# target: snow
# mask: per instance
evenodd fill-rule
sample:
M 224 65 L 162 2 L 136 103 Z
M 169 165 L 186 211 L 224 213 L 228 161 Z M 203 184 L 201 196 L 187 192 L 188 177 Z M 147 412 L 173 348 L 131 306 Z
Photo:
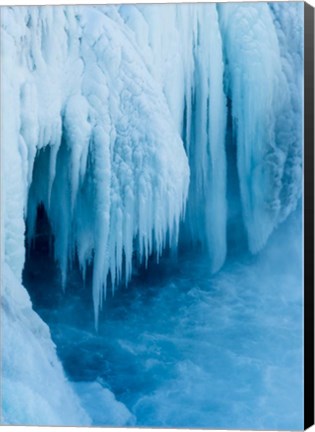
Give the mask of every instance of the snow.
M 123 403 L 117 401 L 113 393 L 97 382 L 70 382 L 66 376 L 56 352 L 56 348 L 51 339 L 49 328 L 33 309 L 28 293 L 18 281 L 9 266 L 5 264 L 2 270 L 1 321 L 1 367 L 4 372 L 1 379 L 2 404 L 1 411 L 1 423 L 9 425 L 74 426 L 89 426 L 94 424 L 113 425 L 133 425 L 135 420 L 133 416 Z
M 66 288 L 69 271 L 77 260 L 84 279 L 88 268 L 92 267 L 93 277 L 92 289 L 96 329 L 109 286 L 113 293 L 123 282 L 126 286 L 139 265 L 148 263 L 152 255 L 158 261 L 166 248 L 201 247 L 206 256 L 210 272 L 218 272 L 230 252 L 228 234 L 232 212 L 238 213 L 237 228 L 241 239 L 243 225 L 247 237 L 244 241 L 249 252 L 255 254 L 265 247 L 271 234 L 296 208 L 300 200 L 302 187 L 303 41 L 303 3 L 240 3 L 236 4 L 197 4 L 31 7 L 2 7 L 1 14 L 1 169 L 3 177 L 1 188 L 1 259 L 6 286 L 3 299 L 5 336 L 12 342 L 6 344 L 4 390 L 15 384 L 29 404 L 22 413 L 19 395 L 6 390 L 5 411 L 6 421 L 64 423 L 68 421 L 89 423 L 89 416 L 80 409 L 80 403 L 66 381 L 46 326 L 35 313 L 21 283 L 26 251 L 25 242 L 30 245 L 34 238 L 38 205 L 44 204 L 54 236 L 54 257 L 59 266 L 62 288 Z M 119 414 L 114 422 L 133 422 L 129 412 L 95 383 L 82 383 L 76 387 L 99 395 L 105 404 L 116 406 Z M 228 180 L 232 148 L 236 155 L 234 183 L 240 194 L 235 194 Z M 56 375 L 56 385 L 50 396 L 43 393 L 45 378 Z M 66 421 L 54 396 L 64 390 Z M 47 415 L 44 420 L 36 416 L 36 403 Z M 22 351 L 26 356 L 25 366 L 18 360 Z M 87 395 L 83 403 L 93 410 Z M 42 376 L 43 387 L 35 388 Z
M 7 264 L 3 270 L 1 284 L 2 288 L 1 305 L 2 309 L 1 320 L 2 369 L 5 373 L 1 380 L 2 401 L 1 424 L 32 425 L 91 425 L 91 420 L 82 407 L 77 396 L 66 377 L 56 353 L 55 347 L 51 339 L 48 327 L 33 310 L 30 299 L 25 289 L 17 280 Z

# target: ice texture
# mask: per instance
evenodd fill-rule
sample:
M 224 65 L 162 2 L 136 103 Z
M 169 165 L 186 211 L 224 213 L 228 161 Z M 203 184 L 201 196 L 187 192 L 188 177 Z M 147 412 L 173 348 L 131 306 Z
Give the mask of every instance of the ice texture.
M 30 299 L 25 289 L 18 281 L 7 264 L 3 270 L 1 304 L 2 309 L 1 318 L 1 334 L 2 356 L 1 367 L 4 372 L 1 379 L 2 404 L 1 411 L 1 424 L 32 425 L 36 424 L 45 425 L 91 425 L 91 420 L 81 405 L 78 397 L 67 380 L 50 336 L 50 332 L 48 327 L 33 310 Z
M 43 7 L 4 9 L 2 14 L 3 52 L 3 106 L 7 106 L 3 118 L 5 200 L 5 257 L 18 276 L 22 272 L 24 260 L 24 218 L 27 222 L 29 242 L 33 236 L 38 204 L 43 203 L 47 211 L 55 238 L 55 257 L 59 264 L 64 285 L 68 266 L 77 254 L 83 274 L 87 265 L 93 258 L 93 293 L 96 322 L 99 308 L 106 294 L 107 278 L 110 272 L 113 288 L 123 279 L 127 282 L 131 275 L 133 252 L 137 251 L 139 261 L 146 260 L 153 251 L 160 255 L 168 237 L 172 243 L 177 239 L 180 219 L 187 196 L 189 177 L 188 163 L 182 143 L 159 83 L 154 80 L 141 56 L 130 40 L 122 21 L 117 19 L 115 9 Z M 112 11 L 115 19 L 110 18 Z
M 21 282 L 27 246 L 34 242 L 38 206 L 42 204 L 46 210 L 54 238 L 54 257 L 60 270 L 61 284 L 65 288 L 70 268 L 77 262 L 84 277 L 91 267 L 95 326 L 109 287 L 114 291 L 117 286 L 128 283 L 135 268 L 153 256 L 158 260 L 167 246 L 174 251 L 191 245 L 204 251 L 211 272 L 217 272 L 223 265 L 229 252 L 228 230 L 234 203 L 240 209 L 237 230 L 244 226 L 246 249 L 255 254 L 264 247 L 273 231 L 294 211 L 301 197 L 302 186 L 303 42 L 303 3 L 263 3 L 29 7 L 2 7 L 1 13 L 1 260 L 7 280 L 4 293 L 5 330 L 13 338 L 7 348 L 21 347 L 14 354 L 16 372 L 15 385 L 25 389 L 25 395 L 36 395 L 27 380 L 28 373 L 17 360 L 28 331 L 34 340 L 29 346 L 29 359 L 37 366 L 38 348 L 42 356 L 41 373 L 49 375 L 44 365 L 52 358 L 57 381 L 69 396 L 69 421 L 79 405 L 64 379 L 46 327 L 32 310 Z M 34 399 L 46 406 L 48 421 L 64 423 L 58 416 L 59 407 L 48 400 Z M 234 183 L 240 194 L 235 196 L 228 179 L 232 147 L 236 155 Z M 4 387 L 10 383 L 10 365 L 4 361 Z M 8 410 L 21 405 L 17 399 L 5 399 Z M 25 301 L 26 320 L 16 303 Z M 24 414 L 32 421 L 34 407 L 28 407 Z M 30 376 L 35 385 L 39 376 L 33 369 Z M 127 411 L 120 411 L 124 421 L 130 422 Z M 88 415 L 82 412 L 82 424 L 88 421 Z M 35 346 L 42 338 L 45 342 L 41 348 Z M 99 397 L 110 400 L 106 392 Z M 13 315 L 6 315 L 11 307 Z
M 127 283 L 131 276 L 134 256 L 142 263 L 153 253 L 160 255 L 167 244 L 176 248 L 183 211 L 187 201 L 182 237 L 204 245 L 209 255 L 209 266 L 216 272 L 224 262 L 227 250 L 226 157 L 225 141 L 226 137 L 227 98 L 231 100 L 233 128 L 237 146 L 237 163 L 244 225 L 247 231 L 249 248 L 253 253 L 260 250 L 277 224 L 293 211 L 301 194 L 302 150 L 301 141 L 302 37 L 290 37 L 292 25 L 302 31 L 302 7 L 297 4 L 287 7 L 262 3 L 225 5 L 156 5 L 89 7 L 4 8 L 2 15 L 2 48 L 3 68 L 2 105 L 6 107 L 3 113 L 4 207 L 4 243 L 6 260 L 19 278 L 24 264 L 24 233 L 26 219 L 28 241 L 33 238 L 38 204 L 44 203 L 55 238 L 55 257 L 59 264 L 64 286 L 68 268 L 77 256 L 84 275 L 88 263 L 93 262 L 93 294 L 96 323 L 110 274 L 112 289 L 123 280 Z
M 295 209 L 301 193 L 302 155 L 302 83 L 303 79 L 302 56 L 302 32 L 303 8 L 302 4 L 269 6 L 268 3 L 248 4 L 237 3 L 229 5 L 218 5 L 221 29 L 227 65 L 227 93 L 231 99 L 233 126 L 237 144 L 237 162 L 244 222 L 247 232 L 250 251 L 257 252 L 264 246 L 274 228 Z M 298 29 L 298 35 L 292 44 L 289 34 Z M 275 22 L 271 7 L 279 17 Z M 292 25 L 292 14 L 296 17 Z
M 128 26 L 133 30 L 136 40 L 147 57 L 154 77 L 160 81 L 178 130 L 181 135 L 189 161 L 190 171 L 190 186 L 185 221 L 182 231 L 182 236 L 186 241 L 201 242 L 208 253 L 209 265 L 216 272 L 224 262 L 226 254 L 226 168 L 225 145 L 226 115 L 226 99 L 223 86 L 224 64 L 217 9 L 215 4 L 199 5 L 156 5 L 122 6 L 120 12 Z M 168 30 L 164 31 L 166 25 Z

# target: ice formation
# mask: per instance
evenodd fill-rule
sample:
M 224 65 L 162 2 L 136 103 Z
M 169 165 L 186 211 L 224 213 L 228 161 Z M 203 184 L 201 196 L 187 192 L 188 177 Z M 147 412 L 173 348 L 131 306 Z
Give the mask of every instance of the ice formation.
M 68 264 L 76 253 L 84 274 L 87 263 L 93 259 L 93 294 L 96 318 L 106 290 L 107 276 L 110 271 L 113 288 L 123 275 L 126 281 L 130 278 L 134 247 L 141 261 L 154 251 L 159 255 L 168 238 L 176 242 L 180 219 L 186 198 L 189 178 L 187 158 L 159 83 L 152 78 L 139 52 L 130 40 L 117 11 L 113 8 L 102 10 L 91 8 L 58 8 L 5 9 L 3 13 L 3 106 L 9 101 L 3 117 L 4 166 L 5 190 L 5 256 L 17 274 L 21 273 L 24 261 L 24 218 L 27 219 L 29 240 L 33 235 L 38 203 L 43 203 L 48 213 L 55 237 L 55 256 L 60 266 L 63 284 L 66 278 Z
M 4 8 L 2 15 L 3 88 L 2 93 L 3 116 L 4 204 L 5 256 L 12 269 L 20 276 L 23 267 L 25 219 L 28 227 L 27 238 L 32 240 L 38 204 L 43 203 L 49 216 L 55 238 L 55 257 L 60 266 L 63 285 L 66 279 L 68 266 L 77 254 L 83 274 L 88 263 L 93 261 L 93 295 L 96 318 L 104 297 L 109 273 L 112 288 L 123 279 L 127 282 L 131 275 L 134 252 L 141 263 L 153 253 L 160 255 L 167 242 L 176 247 L 180 223 L 187 198 L 190 172 L 190 184 L 184 228 L 185 236 L 205 244 L 209 255 L 209 265 L 215 272 L 223 265 L 226 253 L 226 133 L 227 97 L 231 100 L 233 127 L 237 148 L 237 163 L 243 214 L 250 250 L 255 252 L 262 248 L 275 226 L 293 210 L 300 195 L 301 163 L 301 128 L 299 98 L 301 91 L 301 38 L 297 38 L 292 54 L 287 47 L 292 45 L 286 23 L 295 16 L 295 27 L 301 28 L 301 8 L 295 4 L 290 9 L 263 3 L 252 5 L 153 5 L 109 7 Z
M 71 425 L 75 424 L 90 425 L 91 420 L 82 407 L 79 399 L 66 378 L 63 370 L 55 351 L 55 347 L 51 339 L 48 327 L 34 311 L 29 297 L 25 289 L 18 281 L 7 264 L 2 270 L 3 274 L 1 282 L 2 291 L 1 332 L 1 367 L 4 372 L 1 378 L 2 405 L 1 410 L 1 424 L 30 425 L 34 424 L 47 425 Z
M 249 248 L 253 252 L 259 251 L 265 244 L 270 234 L 278 223 L 284 219 L 295 208 L 301 192 L 302 156 L 302 63 L 302 10 L 299 4 L 273 7 L 279 24 L 274 26 L 274 17 L 267 2 L 253 5 L 235 4 L 225 7 L 219 4 L 221 30 L 223 35 L 225 53 L 227 60 L 227 91 L 232 103 L 232 115 L 237 145 L 237 162 L 244 221 L 248 235 Z M 298 36 L 294 44 L 282 40 L 289 37 L 293 27 L 297 30 Z M 280 11 L 285 10 L 287 16 L 282 17 Z M 282 25 L 284 35 L 278 37 Z M 290 25 L 284 26 L 293 19 Z
M 199 4 L 46 7 L 4 7 L 1 11 L 1 144 L 2 151 L 1 238 L 2 261 L 20 284 L 25 258 L 25 237 L 29 244 L 34 236 L 38 205 L 44 204 L 55 240 L 54 251 L 64 287 L 69 268 L 77 258 L 83 275 L 90 264 L 93 269 L 93 297 L 96 324 L 109 283 L 113 291 L 120 282 L 129 282 L 135 262 L 146 263 L 151 255 L 160 256 L 167 245 L 176 250 L 179 242 L 200 245 L 207 251 L 210 269 L 214 272 L 220 269 L 228 251 L 227 227 L 230 215 L 227 200 L 230 194 L 227 178 L 230 143 L 236 150 L 236 179 L 240 192 L 239 203 L 242 222 L 245 228 L 249 250 L 254 253 L 262 249 L 275 227 L 294 210 L 301 195 L 302 159 L 303 3 Z
M 226 170 L 225 147 L 226 111 L 226 99 L 224 94 L 223 81 L 224 68 L 222 46 L 222 38 L 220 32 L 217 9 L 215 4 L 199 5 L 184 4 L 179 7 L 175 5 L 167 5 L 162 8 L 158 5 L 142 6 L 123 6 L 120 11 L 127 24 L 135 33 L 136 39 L 150 62 L 153 76 L 161 82 L 173 117 L 183 141 L 190 166 L 190 189 L 187 205 L 187 213 L 182 235 L 187 239 L 203 243 L 209 255 L 209 266 L 215 271 L 221 267 L 225 259 L 226 251 Z M 166 24 L 168 31 L 163 31 Z

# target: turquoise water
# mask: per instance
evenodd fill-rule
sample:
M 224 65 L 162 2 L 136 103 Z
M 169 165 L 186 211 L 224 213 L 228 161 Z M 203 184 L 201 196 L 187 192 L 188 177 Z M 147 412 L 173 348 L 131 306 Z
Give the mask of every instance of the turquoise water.
M 303 424 L 302 346 L 302 303 L 301 242 L 300 225 L 294 216 L 274 234 L 266 248 L 255 257 L 244 254 L 229 259 L 223 269 L 216 275 L 211 275 L 205 258 L 201 255 L 188 254 L 178 259 L 166 258 L 157 266 L 152 265 L 147 273 L 136 274 L 129 288 L 119 290 L 114 297 L 108 296 L 101 318 L 99 332 L 95 334 L 89 286 L 78 289 L 79 281 L 73 274 L 65 297 L 51 294 L 54 301 L 38 301 L 38 311 L 49 325 L 66 372 L 72 381 L 96 381 L 113 392 L 118 399 L 134 414 L 137 425 L 143 426 L 272 429 L 301 429 Z

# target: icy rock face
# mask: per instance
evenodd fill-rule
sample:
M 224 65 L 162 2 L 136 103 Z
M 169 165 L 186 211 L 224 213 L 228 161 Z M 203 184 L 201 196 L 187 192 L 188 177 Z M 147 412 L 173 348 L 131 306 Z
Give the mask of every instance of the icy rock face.
M 1 423 L 8 424 L 28 425 L 32 424 L 43 425 L 91 425 L 90 418 L 82 408 L 78 397 L 65 377 L 61 364 L 56 354 L 55 347 L 51 339 L 48 327 L 33 310 L 29 297 L 25 289 L 18 281 L 7 264 L 2 270 L 1 321 L 1 341 L 2 351 L 1 368 L 6 372 L 1 378 L 2 405 L 1 410 Z
M 66 279 L 68 262 L 72 260 L 76 251 L 83 274 L 87 263 L 93 259 L 93 295 L 96 319 L 106 289 L 107 275 L 111 275 L 112 287 L 124 277 L 125 281 L 130 280 L 133 251 L 137 252 L 139 260 L 146 260 L 153 251 L 160 254 L 167 240 L 176 244 L 180 220 L 188 190 L 189 170 L 184 148 L 161 88 L 149 72 L 140 52 L 129 39 L 128 32 L 115 8 L 78 8 L 8 8 L 3 10 L 2 19 L 3 86 L 2 104 L 7 107 L 3 117 L 4 165 L 5 237 L 5 257 L 17 275 L 21 275 L 24 259 L 24 222 L 23 217 L 27 217 L 29 239 L 33 237 L 37 205 L 42 202 L 46 208 L 55 237 L 55 256 L 60 265 L 63 283 Z

